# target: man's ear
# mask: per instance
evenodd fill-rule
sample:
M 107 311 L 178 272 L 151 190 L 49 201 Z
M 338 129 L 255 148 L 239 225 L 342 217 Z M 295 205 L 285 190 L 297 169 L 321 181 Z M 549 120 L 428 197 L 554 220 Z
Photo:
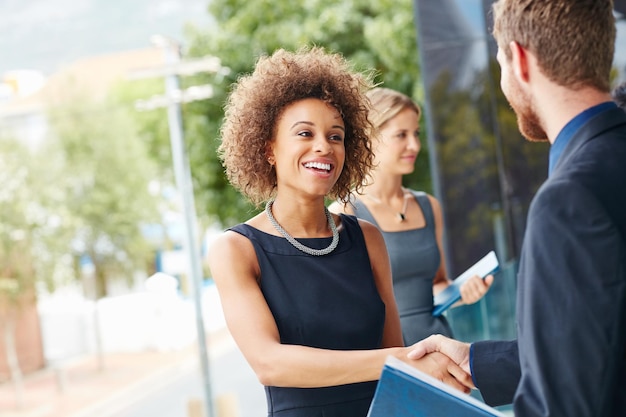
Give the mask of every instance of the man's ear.
M 529 80 L 529 52 L 516 41 L 511 41 L 508 46 L 510 50 L 511 54 L 511 65 L 514 75 L 520 83 L 527 83 Z

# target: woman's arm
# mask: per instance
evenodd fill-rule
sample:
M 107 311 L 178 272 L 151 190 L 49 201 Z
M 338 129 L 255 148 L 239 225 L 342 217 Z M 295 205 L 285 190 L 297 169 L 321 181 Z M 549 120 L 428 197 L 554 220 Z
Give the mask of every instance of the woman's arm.
M 218 289 L 227 325 L 235 341 L 262 384 L 287 387 L 319 387 L 375 380 L 379 378 L 384 363 L 388 355 L 393 355 L 452 386 L 463 391 L 467 390 L 464 386 L 471 386 L 471 379 L 455 364 L 444 355 L 428 356 L 417 361 L 410 361 L 406 356 L 410 348 L 392 347 L 374 350 L 337 351 L 303 346 L 281 344 L 277 327 L 259 286 L 259 267 L 253 247 L 248 238 L 228 230 L 212 244 L 208 257 L 211 273 Z M 387 308 L 392 310 L 389 328 L 385 325 L 384 343 L 389 346 L 398 345 L 398 330 L 393 327 L 398 314 L 393 312 L 396 304 L 384 295 Z M 464 383 L 459 383 L 456 378 Z
M 449 286 L 451 282 L 447 277 L 445 253 L 443 249 L 443 217 L 441 207 L 437 199 L 430 195 L 428 195 L 429 200 L 432 208 L 435 225 L 435 234 L 438 248 L 440 255 L 440 264 L 433 280 L 433 294 L 437 294 Z
M 437 294 L 448 286 L 452 282 L 447 277 L 445 265 L 445 254 L 443 250 L 443 217 L 441 207 L 437 199 L 429 195 L 429 197 L 434 215 L 435 223 L 435 228 L 437 243 L 440 254 L 440 265 L 433 282 L 433 294 Z M 460 287 L 461 300 L 453 306 L 465 304 L 472 304 L 480 300 L 488 291 L 494 279 L 492 275 L 487 276 L 484 280 L 480 277 L 476 275 L 471 277 Z
M 376 285 L 380 296 L 385 305 L 385 321 L 383 337 L 383 347 L 395 347 L 404 346 L 399 315 L 393 291 L 391 268 L 387 250 L 382 234 L 376 226 L 364 220 L 360 219 L 358 220 L 364 235 L 372 269 Z

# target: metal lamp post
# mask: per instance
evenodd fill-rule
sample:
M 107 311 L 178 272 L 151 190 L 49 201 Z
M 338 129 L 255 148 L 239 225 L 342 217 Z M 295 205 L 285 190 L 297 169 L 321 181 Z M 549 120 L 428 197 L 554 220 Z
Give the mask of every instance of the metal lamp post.
M 184 140 L 181 108 L 180 103 L 212 97 L 212 86 L 193 87 L 185 91 L 180 91 L 178 75 L 190 75 L 201 71 L 224 72 L 218 59 L 212 57 L 191 61 L 181 61 L 180 46 L 175 40 L 160 35 L 156 35 L 151 38 L 152 43 L 163 50 L 165 59 L 165 66 L 136 71 L 130 74 L 130 78 L 165 77 L 165 97 L 154 97 L 148 100 L 139 100 L 135 106 L 140 110 L 147 110 L 160 107 L 167 107 L 168 122 L 175 180 L 181 197 L 184 217 L 184 247 L 188 262 L 188 274 L 192 284 L 196 318 L 200 362 L 202 373 L 204 402 L 206 406 L 205 414 L 213 417 L 214 411 L 210 380 L 208 355 L 202 309 L 202 266 L 200 256 L 200 248 L 198 243 L 197 222 L 192 181 Z

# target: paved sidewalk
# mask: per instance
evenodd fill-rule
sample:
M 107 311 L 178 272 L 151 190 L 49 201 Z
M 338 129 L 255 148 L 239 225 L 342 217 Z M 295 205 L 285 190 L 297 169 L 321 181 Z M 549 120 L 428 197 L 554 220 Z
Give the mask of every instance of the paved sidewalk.
M 165 352 L 152 351 L 131 353 L 107 353 L 104 358 L 104 369 L 99 371 L 96 356 L 84 357 L 65 364 L 62 368 L 54 369 L 47 368 L 24 377 L 23 406 L 18 408 L 13 384 L 8 382 L 0 384 L 0 417 L 88 417 L 91 409 L 126 392 L 157 381 L 166 381 L 169 373 L 174 373 L 181 367 L 192 361 L 198 362 L 198 354 L 197 343 L 181 350 Z M 212 332 L 208 337 L 208 351 L 212 357 L 222 351 L 234 348 L 234 344 L 226 328 Z

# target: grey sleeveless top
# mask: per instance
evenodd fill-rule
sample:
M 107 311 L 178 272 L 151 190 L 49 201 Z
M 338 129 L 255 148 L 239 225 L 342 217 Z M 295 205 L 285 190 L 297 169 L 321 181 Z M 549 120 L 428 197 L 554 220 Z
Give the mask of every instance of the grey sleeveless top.
M 405 345 L 410 345 L 432 334 L 439 333 L 452 338 L 452 332 L 444 316 L 432 317 L 433 303 L 433 281 L 439 266 L 441 258 L 437 244 L 433 211 L 427 195 L 423 192 L 411 191 L 424 214 L 425 224 L 424 228 L 393 232 L 381 231 L 383 235 L 389 255 L 392 272 L 394 292 L 400 316 Z M 355 215 L 376 225 L 380 229 L 377 222 L 361 200 L 357 199 L 352 202 Z

